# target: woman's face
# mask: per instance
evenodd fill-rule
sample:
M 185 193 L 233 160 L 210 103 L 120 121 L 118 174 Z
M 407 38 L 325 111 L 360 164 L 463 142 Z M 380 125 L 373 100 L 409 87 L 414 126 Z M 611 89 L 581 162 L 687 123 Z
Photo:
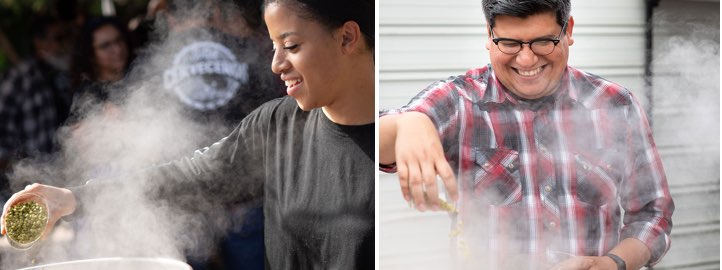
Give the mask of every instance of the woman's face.
M 273 3 L 266 7 L 264 16 L 275 51 L 273 56 L 272 67 L 273 72 L 280 75 L 287 87 L 287 93 L 295 99 L 301 109 L 306 110 L 330 105 L 346 90 L 341 87 L 340 75 L 341 71 L 340 59 L 342 52 L 342 31 L 332 31 L 317 22 L 299 17 L 295 10 L 289 8 L 283 4 Z
M 115 73 L 122 72 L 125 67 L 128 56 L 128 48 L 120 32 L 113 25 L 104 25 L 97 29 L 93 34 L 93 46 L 95 54 L 95 63 L 101 75 L 104 72 L 110 72 Z

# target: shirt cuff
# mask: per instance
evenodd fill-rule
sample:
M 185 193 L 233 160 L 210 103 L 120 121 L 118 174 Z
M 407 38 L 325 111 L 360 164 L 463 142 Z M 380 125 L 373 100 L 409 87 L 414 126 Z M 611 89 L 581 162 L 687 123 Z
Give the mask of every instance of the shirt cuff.
M 651 253 L 650 259 L 645 266 L 654 266 L 662 259 L 669 249 L 671 245 L 671 241 L 668 230 L 662 228 L 671 228 L 671 222 L 669 223 L 664 218 L 657 218 L 655 222 L 646 222 L 644 223 L 640 222 L 636 224 L 629 224 L 622 230 L 621 239 L 632 238 L 638 239 L 645 244 Z
M 379 170 L 383 172 L 390 173 L 396 173 L 397 168 L 395 163 L 391 164 L 379 164 Z M 388 109 L 384 110 L 379 111 L 379 118 L 382 117 L 390 115 L 396 115 L 401 113 L 402 111 L 399 109 Z
M 397 172 L 397 168 L 395 163 L 391 164 L 379 164 L 379 170 L 386 173 L 395 173 Z

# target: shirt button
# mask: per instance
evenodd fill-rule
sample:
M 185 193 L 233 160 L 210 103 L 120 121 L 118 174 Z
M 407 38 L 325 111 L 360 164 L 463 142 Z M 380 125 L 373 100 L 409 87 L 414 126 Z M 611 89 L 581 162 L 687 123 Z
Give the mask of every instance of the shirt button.
M 489 169 L 491 165 L 489 162 L 485 162 L 482 166 L 484 167 L 482 168 Z
M 544 190 L 548 193 L 552 191 L 552 190 L 551 186 L 547 185 L 544 187 Z
M 552 221 L 553 222 L 549 222 L 549 227 L 553 227 L 552 228 L 556 226 L 556 223 Z
M 511 163 L 506 167 L 509 169 L 513 169 L 514 167 L 514 165 L 515 164 Z

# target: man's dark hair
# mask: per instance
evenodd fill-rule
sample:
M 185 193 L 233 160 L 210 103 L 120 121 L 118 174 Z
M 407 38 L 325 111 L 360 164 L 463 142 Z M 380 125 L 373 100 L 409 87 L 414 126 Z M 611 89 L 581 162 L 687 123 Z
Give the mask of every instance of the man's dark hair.
M 570 0 L 482 0 L 482 4 L 485 16 L 489 26 L 492 29 L 495 25 L 495 20 L 496 16 L 503 15 L 522 18 L 546 12 L 552 12 L 556 15 L 557 23 L 561 26 L 563 26 L 570 16 L 571 5 Z

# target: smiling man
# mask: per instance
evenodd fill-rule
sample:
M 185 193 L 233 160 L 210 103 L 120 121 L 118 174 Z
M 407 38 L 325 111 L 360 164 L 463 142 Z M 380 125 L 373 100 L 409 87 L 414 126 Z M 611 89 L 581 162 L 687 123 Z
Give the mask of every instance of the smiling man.
M 669 248 L 674 205 L 668 190 L 666 178 L 643 108 L 628 89 L 597 76 L 568 66 L 569 48 L 574 42 L 572 35 L 574 24 L 569 0 L 524 1 L 520 0 L 482 0 L 489 35 L 486 44 L 490 57 L 490 64 L 430 85 L 401 109 L 382 111 L 380 121 L 380 161 L 382 170 L 389 172 L 397 171 L 403 197 L 421 211 L 441 209 L 436 178 L 441 178 L 451 199 L 458 202 L 458 214 L 453 215 L 453 230 L 462 268 L 478 269 L 481 264 L 496 269 L 636 269 L 659 262 Z

